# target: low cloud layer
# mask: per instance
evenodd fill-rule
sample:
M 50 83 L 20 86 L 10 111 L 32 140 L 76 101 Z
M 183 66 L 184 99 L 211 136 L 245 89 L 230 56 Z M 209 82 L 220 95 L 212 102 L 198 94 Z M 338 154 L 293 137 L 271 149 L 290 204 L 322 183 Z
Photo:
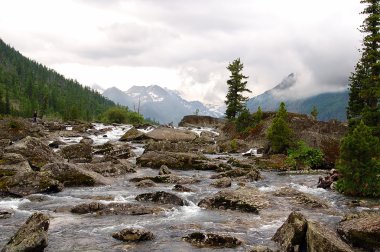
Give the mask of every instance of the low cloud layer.
M 85 85 L 99 84 L 105 87 L 115 86 L 126 91 L 131 85 L 147 85 L 156 84 L 173 89 L 178 89 L 187 99 L 196 99 L 208 103 L 222 103 L 227 89 L 226 82 L 229 74 L 226 68 L 227 64 L 240 57 L 245 66 L 244 73 L 250 77 L 248 87 L 253 91 L 252 95 L 257 95 L 274 86 L 290 73 L 297 73 L 296 96 L 306 96 L 326 91 L 340 90 L 346 86 L 348 78 L 359 56 L 357 50 L 360 46 L 361 34 L 357 29 L 360 25 L 363 17 L 358 14 L 363 7 L 357 0 L 314 0 L 310 1 L 296 0 L 283 1 L 269 0 L 265 1 L 255 0 L 196 0 L 192 1 L 178 0 L 59 0 L 55 1 L 43 0 L 30 1 L 24 0 L 2 0 L 2 15 L 0 15 L 0 37 L 26 55 L 51 67 L 71 78 L 75 78 Z

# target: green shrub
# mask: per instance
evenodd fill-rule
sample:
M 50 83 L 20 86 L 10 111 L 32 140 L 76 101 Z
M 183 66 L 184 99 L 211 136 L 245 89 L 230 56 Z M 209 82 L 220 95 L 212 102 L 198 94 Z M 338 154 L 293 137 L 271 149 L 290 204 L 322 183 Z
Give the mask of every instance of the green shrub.
M 323 152 L 319 149 L 308 146 L 305 142 L 301 141 L 299 142 L 298 142 L 296 147 L 288 150 L 288 156 L 286 160 L 286 163 L 291 167 L 295 169 L 298 169 L 306 166 L 308 168 L 315 168 L 323 164 Z
M 109 109 L 102 115 L 102 116 L 101 120 L 106 123 L 122 123 L 135 124 L 139 124 L 144 122 L 144 120 L 143 116 L 135 112 L 130 111 L 126 108 L 122 107 L 113 107 Z
M 231 140 L 230 145 L 232 152 L 237 152 L 238 144 L 236 139 L 232 139 L 234 140 Z
M 292 138 L 293 134 L 292 131 L 288 125 L 287 120 L 287 113 L 284 102 L 281 102 L 280 107 L 272 123 L 272 124 L 268 130 L 267 137 L 270 143 L 271 149 L 272 152 L 277 153 L 285 153 L 292 143 Z
M 356 128 L 341 140 L 340 155 L 337 165 L 338 171 L 342 174 L 342 178 L 338 181 L 337 186 L 338 190 L 348 195 L 359 196 L 372 196 L 376 197 L 380 196 L 380 141 L 378 137 L 374 136 L 370 128 L 361 121 Z

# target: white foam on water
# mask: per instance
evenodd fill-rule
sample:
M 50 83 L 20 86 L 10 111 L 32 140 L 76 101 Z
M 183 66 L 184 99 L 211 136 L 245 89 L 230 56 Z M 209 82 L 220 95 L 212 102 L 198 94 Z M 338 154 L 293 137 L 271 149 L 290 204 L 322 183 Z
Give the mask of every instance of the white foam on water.
M 129 203 L 134 201 L 135 196 L 131 195 L 126 197 L 123 197 L 122 195 L 118 195 L 114 198 L 113 202 L 124 203 Z
M 326 192 L 326 190 L 322 188 L 314 188 L 303 185 L 296 184 L 292 182 L 291 184 L 290 182 L 290 187 L 291 187 L 299 191 L 306 193 L 317 195 L 325 194 Z
M 148 127 L 145 129 L 139 129 L 137 130 L 145 134 L 150 132 L 154 130 L 155 129 L 157 129 L 155 127 L 151 126 L 149 127 Z
M 275 186 L 260 186 L 262 187 L 258 187 L 258 190 L 262 192 L 272 192 L 277 190 L 279 188 Z
M 219 134 L 214 128 L 206 127 L 200 127 L 198 128 L 190 128 L 190 132 L 191 131 L 195 133 L 196 133 L 199 137 L 202 132 L 209 132 L 213 134 L 215 136 L 219 136 Z M 184 127 L 179 127 L 178 129 L 186 130 L 189 128 Z
M 84 138 L 82 137 L 60 137 L 60 139 L 59 140 L 67 144 L 73 144 L 78 143 Z
M 5 209 L 11 209 L 15 210 L 19 208 L 19 206 L 26 203 L 30 203 L 31 201 L 27 199 L 11 199 L 7 200 L 7 199 L 5 200 L 1 200 L 0 203 L 0 208 Z
M 94 128 L 97 130 L 101 130 L 106 128 L 110 128 L 110 130 L 105 132 L 102 134 L 95 136 L 97 135 L 91 135 L 90 138 L 94 140 L 94 145 L 101 145 L 106 143 L 109 141 L 116 141 L 120 139 L 128 130 L 132 128 L 132 126 L 130 125 L 118 125 L 118 126 L 99 124 L 94 124 Z

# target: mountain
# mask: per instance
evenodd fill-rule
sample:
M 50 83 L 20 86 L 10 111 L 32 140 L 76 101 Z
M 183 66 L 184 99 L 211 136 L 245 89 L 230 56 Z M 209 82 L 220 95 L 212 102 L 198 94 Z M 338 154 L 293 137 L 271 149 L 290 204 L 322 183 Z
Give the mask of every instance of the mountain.
M 295 74 L 290 74 L 280 83 L 272 89 L 267 91 L 262 94 L 252 98 L 247 101 L 247 107 L 252 112 L 258 111 L 257 110 L 260 105 L 263 111 L 276 111 L 278 108 L 281 101 L 285 102 L 288 111 L 297 113 L 310 114 L 313 106 L 316 106 L 319 113 L 318 120 L 327 121 L 331 119 L 336 119 L 342 121 L 346 121 L 346 109 L 348 102 L 348 91 L 325 93 L 320 94 L 305 98 L 295 99 L 291 97 L 292 88 L 296 85 L 297 80 Z
M 153 85 L 149 86 L 132 86 L 131 88 L 124 92 L 119 89 L 114 87 L 107 89 L 103 92 L 103 95 L 116 103 L 126 106 L 133 110 L 138 111 L 145 117 L 158 121 L 161 123 L 172 123 L 177 124 L 184 116 L 194 114 L 195 114 L 197 110 L 199 115 L 207 115 L 215 117 L 222 117 L 224 112 L 223 109 L 216 106 L 207 106 L 198 101 L 187 101 L 181 97 L 178 91 L 163 88 L 157 85 Z
M 66 120 L 78 119 L 87 120 L 93 120 L 110 107 L 115 105 L 113 102 L 105 98 L 97 92 L 88 87 L 84 87 L 74 80 L 66 78 L 55 71 L 32 60 L 25 57 L 13 48 L 6 44 L 0 38 L 0 113 L 20 116 L 31 117 L 34 111 L 38 111 L 38 116 L 44 115 L 62 118 Z

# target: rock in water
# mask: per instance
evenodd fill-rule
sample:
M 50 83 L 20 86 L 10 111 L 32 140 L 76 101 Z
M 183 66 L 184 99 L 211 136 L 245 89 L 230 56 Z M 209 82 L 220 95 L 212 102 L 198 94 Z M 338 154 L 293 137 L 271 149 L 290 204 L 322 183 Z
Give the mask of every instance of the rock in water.
M 86 203 L 75 206 L 71 210 L 72 213 L 79 214 L 95 213 L 98 215 L 137 215 L 156 214 L 164 210 L 164 209 L 157 207 L 153 207 L 134 204 L 126 203 L 116 203 L 104 204 L 97 202 L 91 202 L 93 203 L 86 204 Z
M 141 194 L 135 197 L 137 198 L 134 198 L 138 201 L 149 201 L 158 203 L 163 204 L 171 204 L 175 205 L 184 206 L 185 204 L 184 200 L 174 194 L 162 191 L 158 191 L 160 192 L 147 193 Z
M 145 138 L 145 134 L 137 130 L 137 129 L 133 127 L 127 131 L 119 140 L 120 141 L 127 141 L 140 140 L 144 138 Z
M 232 182 L 231 178 L 225 177 L 223 178 L 221 178 L 212 183 L 211 185 L 217 188 L 224 188 L 231 187 Z
M 282 251 L 299 251 L 305 241 L 306 232 L 307 228 L 307 221 L 303 215 L 298 212 L 292 212 L 288 217 L 284 224 L 279 228 L 273 237 L 272 240 L 279 243 Z
M 234 237 L 226 235 L 221 235 L 217 234 L 209 233 L 194 232 L 183 238 L 186 241 L 197 247 L 209 247 L 224 248 L 222 247 L 229 248 L 233 248 L 242 245 L 242 241 Z
M 162 127 L 155 129 L 146 134 L 146 137 L 157 141 L 162 141 L 164 140 L 173 142 L 184 141 L 192 141 L 196 139 L 197 138 L 197 134 L 191 131 L 178 129 Z
M 14 153 L 6 153 L 1 156 L 0 161 L 0 177 L 7 176 L 12 176 L 16 174 L 16 173 L 20 173 L 31 172 L 32 170 L 28 162 L 22 155 Z
M 343 242 L 337 234 L 333 231 L 317 223 L 311 222 L 309 221 L 307 225 L 307 235 L 306 233 L 307 251 L 310 252 L 353 252 L 349 245 Z
M 88 162 L 90 162 L 92 158 L 92 149 L 91 145 L 84 143 L 77 143 L 79 144 L 75 144 L 64 147 L 61 151 L 63 157 L 69 160 L 76 160 L 76 159 L 80 160 L 84 160 Z
M 116 232 L 112 234 L 112 237 L 116 239 L 128 242 L 138 242 L 150 240 L 154 239 L 154 236 L 152 232 L 141 229 L 127 228 L 117 232 Z
M 247 212 L 259 214 L 259 210 L 269 206 L 269 203 L 265 195 L 255 188 L 253 187 L 245 187 L 243 188 L 239 188 L 235 190 L 224 190 L 219 192 L 212 197 L 208 197 L 202 200 L 198 204 L 198 206 L 209 209 L 234 210 L 243 212 Z
M 4 149 L 6 153 L 16 153 L 20 154 L 26 158 L 31 166 L 35 170 L 39 170 L 43 166 L 48 163 L 60 161 L 63 160 L 58 155 L 51 150 L 51 148 L 46 145 L 38 139 L 33 137 L 28 136 L 16 143 Z
M 167 166 L 166 165 L 162 165 L 160 168 L 159 173 L 159 175 L 166 175 L 171 174 L 171 172 Z
M 375 251 L 380 248 L 380 212 L 363 212 L 355 215 L 347 216 L 345 218 L 339 225 L 338 229 L 338 233 L 355 247 L 361 247 L 368 250 Z
M 2 250 L 2 252 L 25 251 L 31 251 L 35 252 L 44 251 L 44 249 L 48 244 L 48 236 L 47 231 L 49 227 L 49 218 L 47 215 L 40 213 L 34 213 L 21 227 L 16 233 L 10 240 Z

